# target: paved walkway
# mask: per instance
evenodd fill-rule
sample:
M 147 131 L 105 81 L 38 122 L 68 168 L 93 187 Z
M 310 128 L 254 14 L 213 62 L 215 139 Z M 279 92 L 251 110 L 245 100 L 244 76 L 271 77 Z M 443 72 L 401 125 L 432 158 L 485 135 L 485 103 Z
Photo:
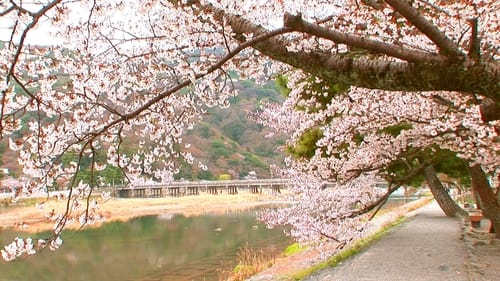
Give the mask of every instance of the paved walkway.
M 392 229 L 389 233 L 376 242 L 367 249 L 338 267 L 326 269 L 303 280 L 310 281 L 373 281 L 377 280 L 390 281 L 406 280 L 425 281 L 445 280 L 456 281 L 469 280 L 465 267 L 467 256 L 467 250 L 464 241 L 459 239 L 461 232 L 459 219 L 446 217 L 435 201 L 419 210 L 418 214 L 408 220 L 401 225 Z

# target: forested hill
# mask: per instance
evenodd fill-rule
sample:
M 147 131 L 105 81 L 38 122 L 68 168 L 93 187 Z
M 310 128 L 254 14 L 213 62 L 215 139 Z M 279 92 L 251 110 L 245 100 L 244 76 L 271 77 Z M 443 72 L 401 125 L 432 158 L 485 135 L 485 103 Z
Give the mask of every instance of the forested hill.
M 273 81 L 265 85 L 257 85 L 249 80 L 235 82 L 240 94 L 230 99 L 231 105 L 228 109 L 210 108 L 203 121 L 183 136 L 184 142 L 192 144 L 189 150 L 197 160 L 208 166 L 208 171 L 203 171 L 196 165 L 190 166 L 185 163 L 181 163 L 180 173 L 176 175 L 176 179 L 195 180 L 210 180 L 230 177 L 234 179 L 243 178 L 252 171 L 256 172 L 257 178 L 270 178 L 269 164 L 281 165 L 283 160 L 283 154 L 276 151 L 277 147 L 284 142 L 284 137 L 267 138 L 263 137 L 270 132 L 247 118 L 248 112 L 257 109 L 262 102 L 271 101 L 279 101 L 283 99 Z M 9 169 L 12 176 L 22 176 L 21 168 L 17 164 L 17 154 L 7 149 L 7 141 L 3 140 L 0 144 L 0 150 L 1 160 L 0 167 Z M 116 174 L 112 177 L 121 177 Z
M 236 85 L 239 89 L 240 94 L 230 99 L 231 105 L 228 109 L 211 108 L 203 121 L 185 135 L 186 142 L 191 143 L 190 152 L 199 160 L 208 166 L 208 172 L 200 171 L 198 167 L 184 165 L 177 177 L 188 180 L 205 179 L 216 179 L 230 175 L 232 179 L 244 178 L 250 171 L 255 171 L 259 178 L 270 178 L 269 164 L 276 164 L 281 166 L 284 157 L 282 152 L 278 152 L 277 148 L 284 143 L 284 136 L 269 138 L 264 137 L 269 133 L 266 129 L 247 118 L 248 113 L 256 110 L 261 103 L 269 101 L 280 102 L 283 98 L 273 81 L 265 85 L 256 85 L 251 80 L 239 81 Z

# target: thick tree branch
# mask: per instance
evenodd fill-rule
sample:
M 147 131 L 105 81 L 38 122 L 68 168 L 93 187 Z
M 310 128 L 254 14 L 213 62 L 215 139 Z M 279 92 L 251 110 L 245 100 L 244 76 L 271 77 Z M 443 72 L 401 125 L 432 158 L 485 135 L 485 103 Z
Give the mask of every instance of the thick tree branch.
M 413 7 L 411 5 L 407 0 L 385 0 L 393 9 L 399 13 L 404 17 L 412 24 L 423 33 L 436 44 L 439 48 L 440 52 L 455 59 L 462 58 L 465 56 L 460 50 L 456 44 L 452 41 L 442 32 L 433 24 L 423 17 L 420 12 Z
M 396 45 L 369 39 L 360 36 L 347 34 L 326 28 L 303 20 L 299 14 L 297 16 L 286 13 L 284 17 L 284 26 L 291 28 L 296 31 L 303 32 L 309 34 L 332 41 L 336 43 L 343 44 L 362 49 L 375 53 L 383 54 L 406 61 L 420 63 L 442 64 L 446 63 L 447 59 L 445 56 L 430 53 L 417 50 L 409 49 Z
M 478 33 L 478 21 L 477 17 L 472 19 L 468 20 L 471 26 L 471 37 L 469 46 L 468 55 L 471 59 L 475 61 L 479 61 L 481 56 L 480 53 L 480 39 Z
M 271 58 L 289 65 L 326 80 L 366 88 L 393 91 L 457 91 L 481 94 L 490 98 L 500 104 L 500 68 L 496 62 L 483 62 L 477 63 L 471 60 L 456 61 L 453 65 L 448 63 L 439 65 L 426 63 L 402 62 L 366 57 L 355 58 L 349 54 L 333 54 L 327 51 L 301 52 L 290 51 L 286 48 L 289 43 L 283 38 L 278 36 L 252 44 L 252 47 Z M 204 12 L 216 14 L 219 19 L 224 18 L 225 22 L 230 25 L 237 35 L 249 34 L 260 35 L 269 32 L 260 25 L 256 25 L 240 16 L 229 14 L 211 5 L 203 6 Z M 244 36 L 237 36 L 238 40 L 245 41 Z
M 484 122 L 488 122 L 496 120 L 500 120 L 500 104 L 494 104 L 496 103 L 492 100 L 488 98 L 481 100 L 480 108 L 481 116 L 481 117 Z
M 496 63 L 487 63 L 479 64 L 469 61 L 454 65 L 433 65 L 390 61 L 386 60 L 361 57 L 357 58 L 347 55 L 335 55 L 325 52 L 291 52 L 268 41 L 268 45 L 264 43 L 254 45 L 255 48 L 272 58 L 301 69 L 313 75 L 329 81 L 342 83 L 365 88 L 393 91 L 456 91 L 482 94 L 500 103 L 500 69 Z
M 429 187 L 434 197 L 438 203 L 440 207 L 445 214 L 450 217 L 459 216 L 466 216 L 467 214 L 450 196 L 442 184 L 438 177 L 433 165 L 430 165 L 425 168 L 424 172 L 427 184 Z

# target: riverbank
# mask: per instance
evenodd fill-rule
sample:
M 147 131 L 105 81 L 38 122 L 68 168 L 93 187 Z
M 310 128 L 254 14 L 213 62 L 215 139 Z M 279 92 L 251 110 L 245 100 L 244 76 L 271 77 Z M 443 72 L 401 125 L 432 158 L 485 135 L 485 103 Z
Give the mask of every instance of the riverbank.
M 326 243 L 320 247 L 312 248 L 287 257 L 277 259 L 273 266 L 254 276 L 248 279 L 248 281 L 280 281 L 299 280 L 324 268 L 329 267 L 331 263 L 337 263 L 342 261 L 333 261 L 337 256 L 334 252 L 336 245 Z M 372 228 L 366 234 L 362 241 L 356 241 L 340 252 L 351 251 L 351 255 L 343 258 L 348 258 L 378 239 L 382 232 L 389 228 L 396 223 L 416 215 L 419 209 L 433 201 L 431 197 L 426 197 L 411 202 L 399 207 L 385 211 L 374 218 L 372 222 Z
M 202 194 L 194 196 L 155 198 L 112 198 L 105 202 L 99 205 L 99 212 L 104 219 L 101 223 L 90 225 L 86 227 L 96 227 L 105 222 L 118 221 L 125 221 L 137 217 L 149 215 L 172 214 L 181 213 L 187 216 L 198 215 L 206 213 L 216 213 L 220 214 L 231 211 L 245 210 L 266 205 L 279 203 L 280 197 L 269 193 L 258 194 L 244 193 L 240 193 L 235 195 L 223 194 L 216 195 L 206 194 Z M 0 208 L 0 229 L 5 228 L 17 228 L 23 231 L 30 232 L 38 232 L 51 230 L 53 226 L 53 222 L 46 220 L 47 213 L 54 212 L 64 212 L 67 202 L 65 199 L 47 198 L 34 198 L 22 201 L 16 205 Z M 66 226 L 70 229 L 79 229 L 81 226 L 77 223 L 71 223 Z
M 437 207 L 437 203 L 426 204 L 433 201 L 429 198 L 425 198 L 384 213 L 376 218 L 375 228 L 360 241 L 333 256 L 324 254 L 329 248 L 310 249 L 292 256 L 278 259 L 272 267 L 252 277 L 246 281 L 279 281 L 302 280 L 313 281 L 342 280 L 442 280 L 496 281 L 500 275 L 500 239 L 495 238 L 494 234 L 488 233 L 490 221 L 484 217 L 479 227 L 471 227 L 470 221 L 465 218 L 449 218 Z M 394 235 L 403 236 L 398 238 Z

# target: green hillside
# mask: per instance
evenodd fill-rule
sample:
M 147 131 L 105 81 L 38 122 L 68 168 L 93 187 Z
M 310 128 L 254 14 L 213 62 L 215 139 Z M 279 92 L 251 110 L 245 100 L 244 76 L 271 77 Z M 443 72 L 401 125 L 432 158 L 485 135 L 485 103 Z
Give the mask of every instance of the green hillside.
M 264 138 L 269 131 L 247 118 L 247 114 L 256 110 L 261 102 L 278 101 L 282 99 L 278 89 L 273 82 L 263 86 L 256 85 L 247 79 L 236 84 L 240 91 L 239 95 L 231 99 L 231 105 L 228 109 L 213 108 L 209 110 L 203 121 L 198 124 L 194 129 L 188 132 L 185 138 L 192 146 L 189 151 L 199 160 L 208 166 L 208 171 L 204 172 L 195 167 L 184 165 L 177 178 L 183 178 L 187 180 L 204 179 L 216 179 L 223 174 L 230 174 L 232 179 L 244 178 L 249 172 L 254 171 L 259 178 L 270 178 L 269 165 L 274 164 L 281 165 L 284 156 L 276 150 L 278 146 L 284 143 L 284 137 Z
M 195 180 L 208 180 L 219 179 L 222 174 L 226 179 L 229 174 L 232 179 L 244 178 L 249 172 L 254 171 L 259 178 L 270 178 L 269 165 L 274 164 L 281 165 L 284 156 L 275 150 L 279 145 L 284 143 L 284 137 L 267 138 L 263 137 L 268 133 L 263 127 L 248 119 L 247 114 L 257 109 L 262 102 L 271 101 L 279 101 L 283 99 L 273 81 L 264 86 L 256 85 L 249 80 L 236 82 L 236 86 L 241 94 L 230 99 L 232 106 L 226 109 L 216 108 L 210 108 L 202 121 L 183 136 L 184 141 L 191 144 L 189 150 L 197 160 L 208 166 L 208 171 L 203 171 L 196 165 L 191 166 L 186 163 L 178 163 L 181 167 L 180 173 L 176 175 L 176 179 Z M 22 171 L 16 162 L 17 153 L 4 149 L 8 143 L 5 139 L 0 142 L 1 163 L 0 167 L 9 169 L 12 176 L 22 176 Z

